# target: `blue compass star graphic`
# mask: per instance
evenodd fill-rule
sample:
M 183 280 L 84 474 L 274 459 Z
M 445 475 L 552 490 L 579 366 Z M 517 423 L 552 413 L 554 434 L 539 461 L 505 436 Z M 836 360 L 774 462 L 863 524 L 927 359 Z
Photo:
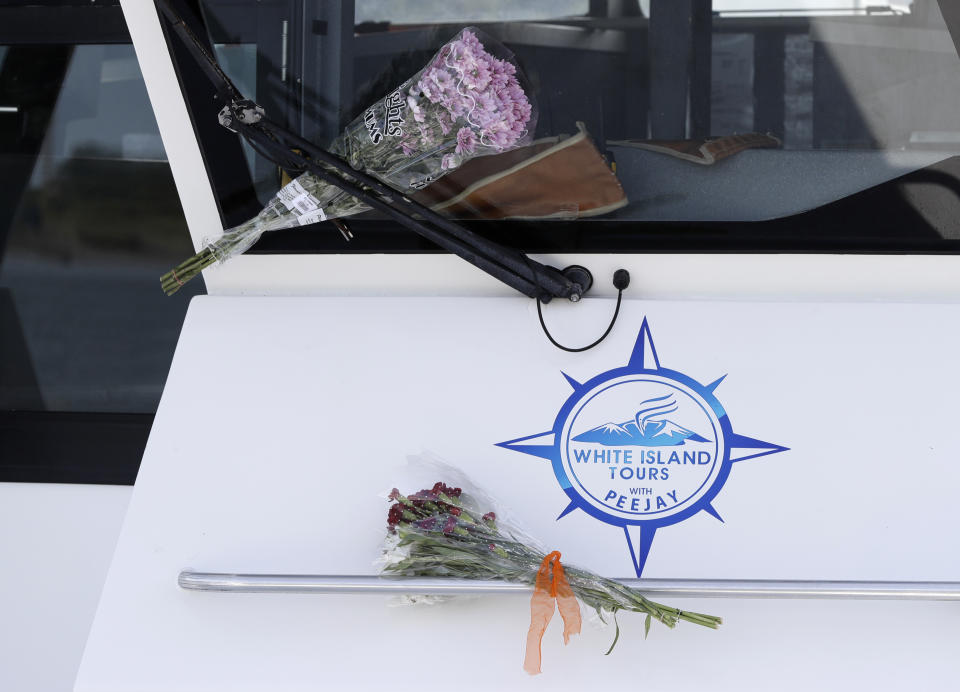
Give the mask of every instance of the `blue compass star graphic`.
M 641 576 L 657 531 L 703 511 L 723 522 L 712 502 L 725 483 L 734 463 L 788 450 L 784 447 L 733 432 L 729 417 L 714 393 L 726 376 L 704 385 L 682 373 L 661 366 L 648 323 L 645 318 L 627 366 L 606 371 L 583 383 L 562 372 L 573 392 L 560 409 L 551 430 L 499 443 L 498 446 L 550 461 L 556 479 L 571 501 L 556 519 L 579 509 L 601 521 L 622 528 L 637 576 Z

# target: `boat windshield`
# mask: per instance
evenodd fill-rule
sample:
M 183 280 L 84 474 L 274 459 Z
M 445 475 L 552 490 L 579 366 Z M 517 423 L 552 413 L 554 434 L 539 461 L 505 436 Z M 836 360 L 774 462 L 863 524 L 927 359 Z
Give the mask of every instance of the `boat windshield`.
M 317 144 L 330 145 L 371 107 L 425 67 L 441 47 L 468 25 L 513 54 L 526 79 L 537 122 L 526 138 L 534 146 L 469 161 L 430 189 L 425 198 L 498 240 L 534 252 L 728 252 L 732 251 L 953 252 L 960 246 L 960 57 L 960 12 L 945 1 L 920 0 L 884 6 L 862 0 L 538 0 L 351 1 L 332 4 L 202 0 L 196 26 L 231 79 L 273 119 Z M 179 70 L 226 227 L 256 215 L 284 183 L 278 168 L 218 125 L 205 79 L 186 54 L 179 54 Z M 429 252 L 431 244 L 368 211 L 345 220 L 355 239 L 348 243 L 330 222 L 266 234 L 252 252 Z M 376 169 L 384 158 L 378 153 L 364 164 Z

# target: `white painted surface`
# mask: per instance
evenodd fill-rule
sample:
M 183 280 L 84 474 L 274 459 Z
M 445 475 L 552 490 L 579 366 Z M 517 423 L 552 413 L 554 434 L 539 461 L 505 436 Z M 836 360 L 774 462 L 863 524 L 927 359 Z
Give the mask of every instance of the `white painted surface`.
M 668 255 L 560 254 L 534 256 L 541 261 L 560 268 L 576 263 L 590 268 L 596 280 L 590 296 L 616 296 L 611 280 L 615 270 L 624 266 L 631 272 L 631 284 L 625 296 L 657 300 L 837 301 L 960 302 L 960 256 L 803 255 L 787 254 L 757 255 Z M 244 255 L 205 272 L 205 281 L 215 280 L 215 294 L 253 296 L 275 295 L 370 296 L 516 296 L 516 292 L 452 255 Z M 546 311 L 571 308 L 556 300 Z
M 121 5 L 151 103 L 189 230 L 196 250 L 202 249 L 204 237 L 219 234 L 222 230 L 218 211 L 199 147 L 160 24 L 157 8 L 151 0 L 122 0 Z
M 118 537 L 132 488 L 112 486 L 0 483 L 0 663 L 0 690 L 7 692 L 67 692 L 72 689 L 90 626 Z
M 952 500 L 960 478 L 960 445 L 953 422 L 960 370 L 951 366 L 960 345 L 960 306 L 628 302 L 610 340 L 588 354 L 566 355 L 545 343 L 528 300 L 201 298 L 191 306 L 77 682 L 78 692 L 136 692 L 140 690 L 260 690 L 422 688 L 424 671 L 465 691 L 544 685 L 569 691 L 597 683 L 657 690 L 830 689 L 946 688 L 960 671 L 951 643 L 960 604 L 678 600 L 680 606 L 724 615 L 722 631 L 658 629 L 643 643 L 640 618 L 623 615 L 624 635 L 615 656 L 602 657 L 611 632 L 590 632 L 563 651 L 554 627 L 545 641 L 545 676 L 529 681 L 519 669 L 528 612 L 523 598 L 479 599 L 427 609 L 390 609 L 382 598 L 187 593 L 175 586 L 179 570 L 372 574 L 387 505 L 376 494 L 393 484 L 405 454 L 428 448 L 456 463 L 513 510 L 534 535 L 573 561 L 615 577 L 632 573 L 622 532 L 577 512 L 554 522 L 566 501 L 546 462 L 495 447 L 494 443 L 547 429 L 570 391 L 560 372 L 583 379 L 626 363 L 643 316 L 649 317 L 661 362 L 704 382 L 729 372 L 718 393 L 738 432 L 789 446 L 787 453 L 737 464 L 715 503 L 726 524 L 702 514 L 657 533 L 646 577 L 957 580 L 960 557 L 947 548 L 960 525 Z M 569 339 L 606 321 L 609 301 L 591 301 L 565 312 L 557 335 Z
M 397 311 L 383 301 L 375 323 L 332 302 L 197 302 L 157 420 L 131 514 L 76 689 L 84 691 L 422 688 L 424 677 L 455 680 L 458 689 L 511 689 L 525 683 L 572 690 L 604 684 L 662 690 L 949 689 L 960 671 L 952 643 L 960 605 L 931 603 L 749 601 L 691 601 L 677 605 L 725 615 L 722 632 L 657 630 L 643 643 L 640 619 L 623 616 L 624 636 L 614 656 L 602 658 L 611 633 L 588 631 L 564 651 L 554 626 L 545 641 L 545 676 L 528 681 L 519 670 L 527 616 L 523 598 L 463 601 L 428 610 L 390 609 L 380 598 L 187 594 L 174 585 L 178 569 L 367 572 L 382 531 L 376 492 L 390 484 L 389 470 L 406 453 L 429 447 L 462 464 L 491 463 L 472 474 L 511 503 L 529 510 L 517 488 L 531 487 L 552 514 L 523 517 L 544 540 L 609 573 L 629 574 L 620 534 L 579 514 L 553 524 L 559 491 L 550 474 L 529 459 L 488 445 L 549 426 L 556 409 L 525 397 L 564 398 L 560 367 L 595 373 L 620 363 L 641 305 L 629 302 L 610 342 L 588 356 L 567 356 L 548 347 L 536 329 L 531 303 L 521 301 L 492 323 L 478 318 L 477 301 L 439 301 L 423 312 Z M 705 310 L 706 322 L 653 326 L 659 349 L 679 368 L 701 378 L 732 372 L 719 393 L 741 431 L 790 445 L 793 452 L 737 469 L 716 503 L 728 522 L 724 527 L 701 515 L 660 535 L 648 567 L 649 576 L 776 576 L 957 578 L 956 558 L 948 548 L 957 523 L 950 511 L 956 441 L 950 440 L 953 385 L 923 403 L 932 416 L 916 423 L 934 451 L 886 445 L 881 455 L 892 475 L 866 475 L 863 447 L 877 438 L 852 435 L 842 445 L 803 447 L 792 428 L 797 410 L 823 381 L 825 369 L 783 353 L 801 346 L 832 368 L 848 367 L 854 374 L 850 389 L 869 408 L 855 412 L 855 428 L 894 430 L 895 411 L 882 405 L 888 384 L 920 390 L 938 380 L 955 385 L 957 307 L 947 306 L 754 306 L 750 309 L 804 317 L 732 332 L 719 305 Z M 959 257 L 799 255 L 560 255 L 541 258 L 557 266 L 584 263 L 596 273 L 595 295 L 612 295 L 609 276 L 622 265 L 634 275 L 630 294 L 652 299 L 960 302 Z M 204 273 L 209 293 L 224 295 L 509 296 L 510 291 L 452 256 L 246 256 Z M 220 230 L 216 207 L 151 1 L 121 0 L 195 245 Z M 560 338 L 580 344 L 605 327 L 612 304 L 549 305 L 548 319 Z M 468 407 L 519 362 L 529 380 L 480 413 L 481 426 L 436 425 L 450 415 L 450 400 Z M 827 520 L 854 481 L 883 492 L 893 483 L 915 491 L 905 509 L 860 489 L 854 501 L 874 511 L 834 524 Z M 350 450 L 340 449 L 345 431 L 387 411 L 406 421 Z M 430 390 L 410 378 L 420 371 L 400 356 L 413 336 L 431 334 Z M 465 346 L 500 333 L 480 370 L 464 370 Z M 833 310 L 852 310 L 818 343 L 802 328 Z M 940 463 L 947 482 L 932 483 L 905 462 Z M 361 499 L 351 506 L 355 523 L 333 514 L 346 490 Z M 833 400 L 837 436 L 850 422 L 844 400 Z M 931 370 L 927 380 L 913 380 L 903 362 Z M 833 463 L 826 481 L 808 467 Z M 372 411 L 356 403 L 373 395 L 382 406 Z

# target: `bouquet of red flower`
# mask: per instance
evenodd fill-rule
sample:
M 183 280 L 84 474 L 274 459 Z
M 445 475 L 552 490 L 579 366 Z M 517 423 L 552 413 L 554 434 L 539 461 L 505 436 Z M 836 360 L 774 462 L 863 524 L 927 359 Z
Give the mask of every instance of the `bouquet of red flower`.
M 403 192 L 419 190 L 474 157 L 500 153 L 530 143 L 536 120 L 531 89 L 509 50 L 472 27 L 462 31 L 438 51 L 425 68 L 369 107 L 328 147 L 356 169 L 365 171 Z M 256 217 L 228 231 L 161 278 L 162 288 L 169 296 L 208 266 L 246 251 L 266 231 L 300 226 L 363 212 L 369 208 L 356 198 L 306 172 L 282 188 Z
M 388 498 L 393 502 L 388 512 L 383 574 L 410 577 L 443 577 L 520 582 L 534 586 L 524 668 L 531 674 L 540 673 L 540 641 L 557 605 L 563 619 L 565 640 L 580 631 L 579 601 L 594 609 L 602 621 L 622 610 L 646 614 L 646 631 L 654 619 L 672 628 L 681 620 L 712 628 L 721 625 L 720 617 L 683 611 L 651 601 L 634 589 L 582 569 L 560 564 L 559 552 L 544 553 L 514 525 L 498 517 L 481 491 L 466 493 L 439 481 L 433 487 L 405 496 L 394 487 Z M 618 625 L 617 633 L 609 654 L 619 637 Z

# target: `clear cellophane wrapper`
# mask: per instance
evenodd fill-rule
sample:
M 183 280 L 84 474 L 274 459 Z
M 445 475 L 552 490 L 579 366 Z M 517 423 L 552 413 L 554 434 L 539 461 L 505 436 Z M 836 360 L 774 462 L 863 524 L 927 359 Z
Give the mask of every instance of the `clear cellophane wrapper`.
M 404 194 L 420 190 L 474 158 L 500 153 L 531 144 L 537 114 L 531 87 L 510 51 L 472 26 L 463 30 L 441 47 L 424 68 L 364 110 L 327 148 L 355 168 L 375 177 Z M 364 212 L 370 207 L 307 171 L 280 189 L 257 216 L 207 242 L 203 250 L 163 278 L 164 288 L 175 290 L 206 267 L 246 251 L 267 231 L 297 227 Z
M 535 585 L 545 560 L 551 553 L 527 533 L 508 509 L 500 505 L 492 496 L 472 482 L 464 473 L 431 454 L 423 454 L 409 458 L 408 482 L 425 487 L 407 494 L 394 487 L 387 496 L 390 503 L 384 549 L 378 563 L 384 576 L 403 577 L 436 577 L 462 579 L 499 580 Z M 625 610 L 648 615 L 647 628 L 653 619 L 673 628 L 681 619 L 714 628 L 720 624 L 720 618 L 681 610 L 650 601 L 639 592 L 616 581 L 575 566 L 564 559 L 563 570 L 576 598 L 591 610 L 601 623 L 607 623 L 618 611 Z M 435 598 L 410 598 L 406 602 L 434 602 Z

